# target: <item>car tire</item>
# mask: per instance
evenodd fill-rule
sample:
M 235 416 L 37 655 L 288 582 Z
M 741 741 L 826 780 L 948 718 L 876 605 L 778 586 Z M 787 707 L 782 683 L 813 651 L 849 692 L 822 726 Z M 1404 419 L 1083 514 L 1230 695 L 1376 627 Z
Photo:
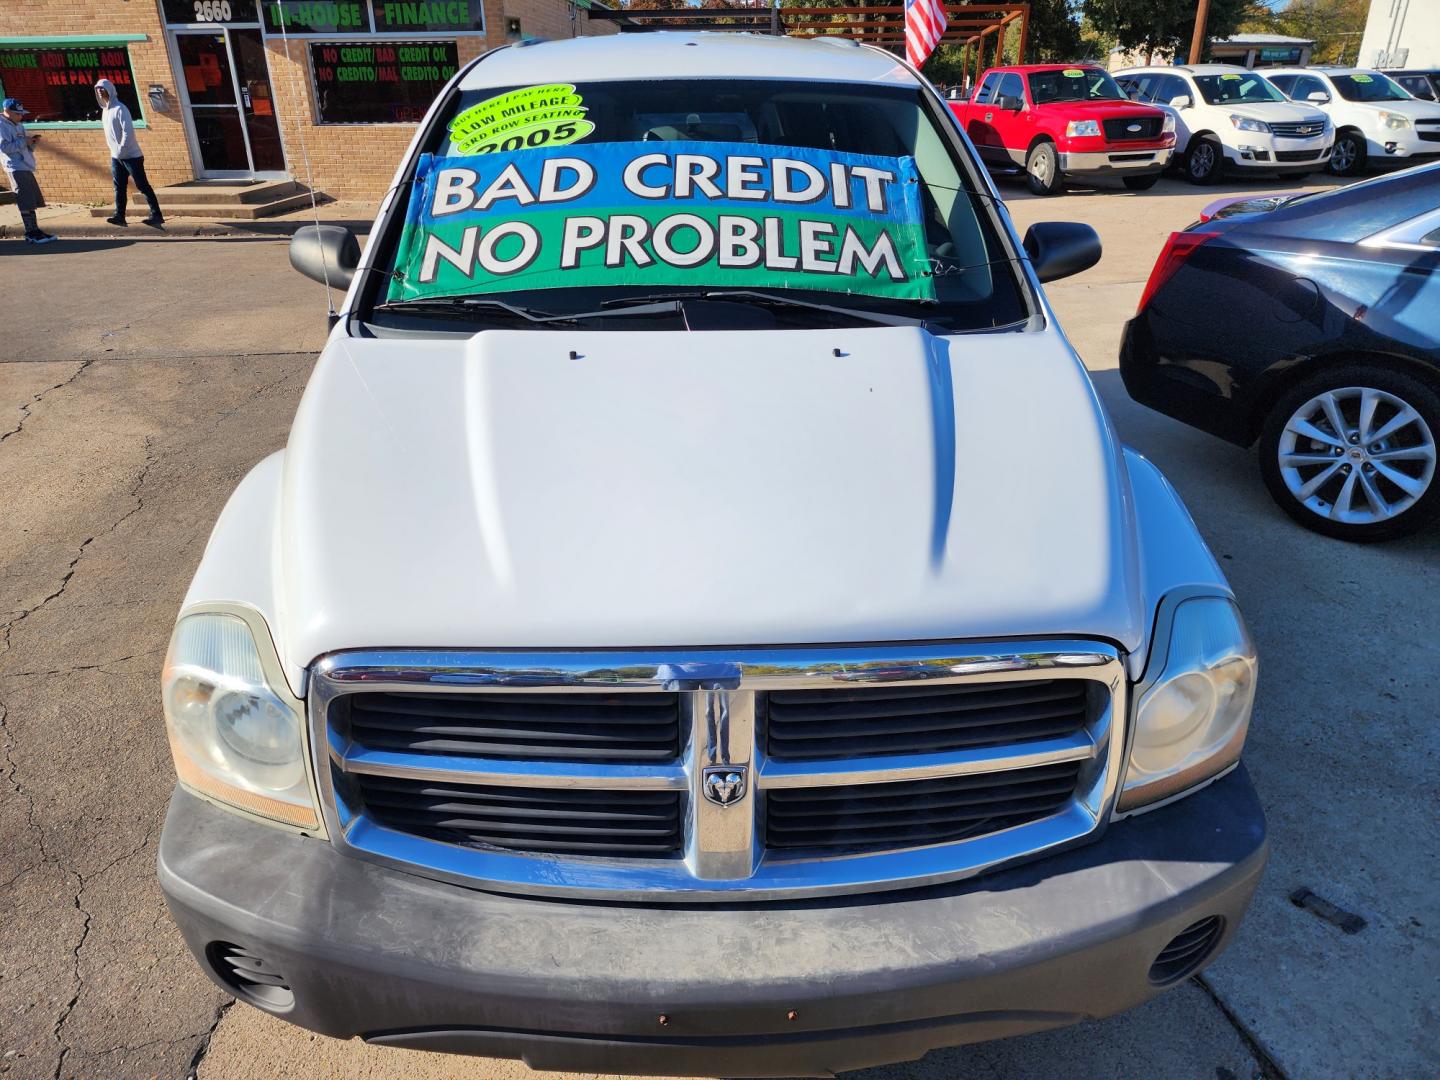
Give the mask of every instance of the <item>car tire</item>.
M 1327 168 L 1332 174 L 1340 176 L 1354 176 L 1363 172 L 1366 166 L 1368 151 L 1365 137 L 1357 131 L 1347 130 L 1337 135 Z
M 1278 400 L 1264 421 L 1259 444 L 1261 474 L 1272 497 L 1283 510 L 1302 525 L 1328 536 L 1357 543 L 1387 540 L 1417 531 L 1440 516 L 1440 471 L 1437 467 L 1437 446 L 1440 442 L 1440 393 L 1407 373 L 1363 365 L 1349 365 L 1321 373 L 1294 386 Z
M 1223 163 L 1223 152 L 1219 144 L 1212 139 L 1201 138 L 1192 140 L 1187 150 L 1183 167 L 1186 178 L 1194 185 L 1210 185 L 1218 179 Z
M 1062 189 L 1064 179 L 1060 169 L 1058 154 L 1053 143 L 1046 141 L 1040 141 L 1030 148 L 1025 163 L 1027 185 L 1034 194 L 1044 196 L 1056 195 Z
M 1128 176 L 1123 178 L 1124 187 L 1132 191 L 1144 191 L 1153 188 L 1160 178 L 1159 172 L 1141 176 Z

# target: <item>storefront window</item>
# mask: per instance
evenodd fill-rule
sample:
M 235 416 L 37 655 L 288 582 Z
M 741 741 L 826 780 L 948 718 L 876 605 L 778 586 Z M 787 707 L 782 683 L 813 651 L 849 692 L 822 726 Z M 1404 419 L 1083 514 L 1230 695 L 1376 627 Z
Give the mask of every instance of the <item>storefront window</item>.
M 94 86 L 98 79 L 107 78 L 115 85 L 118 96 L 138 121 L 143 116 L 135 87 L 128 51 L 125 47 L 79 46 L 60 48 L 0 47 L 0 90 L 4 96 L 18 98 L 31 114 L 27 119 L 34 122 L 72 122 L 99 121 L 101 109 L 95 97 Z
M 371 29 L 367 0 L 261 0 L 265 29 L 272 34 L 280 34 L 282 29 L 290 34 L 335 34 L 368 33 Z
M 372 0 L 374 27 L 377 32 L 437 32 L 482 31 L 484 27 L 482 0 Z
M 431 40 L 408 42 L 311 42 L 309 48 L 320 124 L 333 124 L 417 122 L 458 68 L 457 42 Z
M 257 0 L 162 0 L 162 10 L 167 24 L 252 23 L 258 21 Z

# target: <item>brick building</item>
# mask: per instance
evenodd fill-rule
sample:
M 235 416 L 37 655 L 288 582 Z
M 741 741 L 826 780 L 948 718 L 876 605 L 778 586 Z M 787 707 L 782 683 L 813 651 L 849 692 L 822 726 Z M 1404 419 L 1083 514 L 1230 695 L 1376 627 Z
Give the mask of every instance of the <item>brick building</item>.
M 424 110 L 455 69 L 488 49 L 526 37 L 560 38 L 613 31 L 613 25 L 589 20 L 590 0 L 0 0 L 0 93 L 19 98 L 31 112 L 26 127 L 42 137 L 36 149 L 39 179 L 50 201 L 105 202 L 111 195 L 109 158 L 92 89 L 96 78 L 109 77 L 132 112 L 149 174 L 157 186 L 194 180 L 306 180 L 306 155 L 316 189 L 337 198 L 376 200 L 383 191 Z

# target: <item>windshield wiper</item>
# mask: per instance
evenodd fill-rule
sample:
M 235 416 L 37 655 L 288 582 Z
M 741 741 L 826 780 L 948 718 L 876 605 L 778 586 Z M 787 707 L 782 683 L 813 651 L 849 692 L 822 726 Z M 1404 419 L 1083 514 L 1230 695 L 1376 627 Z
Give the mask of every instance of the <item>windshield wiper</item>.
M 926 320 L 909 316 L 835 306 L 762 291 L 746 290 L 706 290 L 702 291 L 615 299 L 604 303 L 599 310 L 570 313 L 555 313 L 485 297 L 438 297 L 386 303 L 375 306 L 374 311 L 394 313 L 434 313 L 464 315 L 487 309 L 503 311 L 534 324 L 564 324 L 605 318 L 662 314 L 684 314 L 684 301 L 740 301 L 770 307 L 785 307 L 815 310 L 877 325 L 929 327 Z
M 376 311 L 395 313 L 429 313 L 474 314 L 478 308 L 504 311 L 534 324 L 565 323 L 624 316 L 681 313 L 681 304 L 677 299 L 658 302 L 638 303 L 630 307 L 559 314 L 491 298 L 467 297 L 435 297 L 430 298 L 391 302 L 374 306 Z
M 753 290 L 704 290 L 691 293 L 660 294 L 652 296 L 607 301 L 603 306 L 617 305 L 613 310 L 620 312 L 635 311 L 635 307 L 618 307 L 627 303 L 647 304 L 651 302 L 666 300 L 683 304 L 684 300 L 719 300 L 749 302 L 767 306 L 799 308 L 820 311 L 879 325 L 894 326 L 928 326 L 927 320 L 914 317 L 845 307 L 804 300 L 780 294 Z

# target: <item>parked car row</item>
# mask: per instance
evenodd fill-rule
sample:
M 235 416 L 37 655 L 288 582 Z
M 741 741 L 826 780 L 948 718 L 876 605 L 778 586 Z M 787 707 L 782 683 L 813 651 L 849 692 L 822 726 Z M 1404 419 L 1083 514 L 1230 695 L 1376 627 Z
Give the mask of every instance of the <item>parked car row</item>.
M 1352 68 L 1303 68 L 1260 71 L 1224 64 L 1137 67 L 1110 74 L 1097 66 L 1048 64 L 993 68 L 984 74 L 969 99 L 950 99 L 948 105 L 992 171 L 1024 174 L 1031 191 L 1044 195 L 1060 192 L 1067 178 L 1120 177 L 1131 191 L 1150 188 L 1167 167 L 1177 167 L 1193 184 L 1210 184 L 1227 172 L 1299 177 L 1323 167 L 1342 177 L 1356 175 L 1369 168 L 1402 167 L 1440 159 L 1440 79 L 1428 72 L 1403 73 L 1403 84 L 1379 72 Z

